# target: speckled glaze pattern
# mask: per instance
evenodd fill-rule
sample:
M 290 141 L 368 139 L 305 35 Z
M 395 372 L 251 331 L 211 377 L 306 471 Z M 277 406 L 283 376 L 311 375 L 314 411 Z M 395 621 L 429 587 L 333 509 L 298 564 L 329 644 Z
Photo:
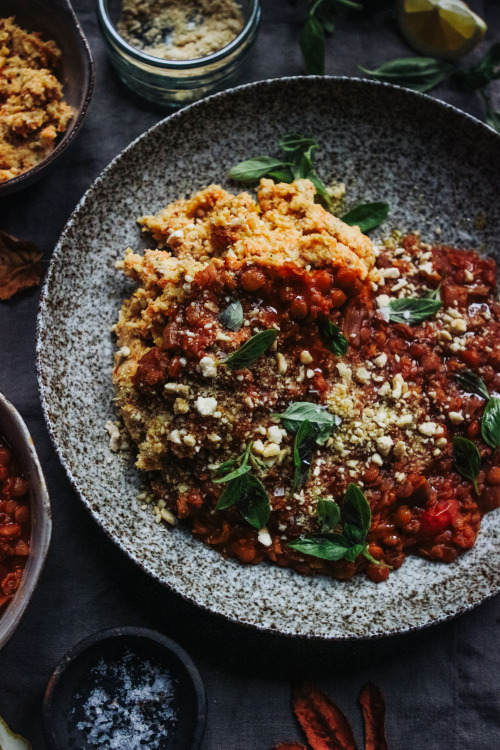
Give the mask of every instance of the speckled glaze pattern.
M 347 185 L 348 209 L 360 201 L 388 200 L 392 213 L 379 232 L 380 237 L 394 229 L 419 230 L 424 238 L 477 249 L 500 256 L 498 241 L 500 234 L 500 136 L 483 124 L 453 108 L 428 97 L 388 85 L 354 79 L 308 77 L 261 82 L 213 96 L 172 115 L 135 141 L 109 165 L 83 198 L 68 223 L 53 256 L 42 297 L 38 325 L 37 358 L 41 398 L 51 436 L 72 483 L 96 520 L 119 546 L 149 574 L 198 605 L 234 621 L 285 634 L 327 639 L 367 638 L 407 631 L 450 618 L 496 593 L 500 584 L 500 510 L 486 516 L 475 548 L 450 565 L 439 565 L 412 557 L 384 583 L 376 585 L 362 576 L 346 583 L 319 576 L 311 578 L 264 564 L 251 568 L 223 558 L 179 527 L 172 531 L 154 523 L 151 510 L 142 510 L 136 497 L 144 482 L 129 456 L 110 453 L 104 424 L 115 417 L 111 373 L 114 343 L 110 330 L 131 287 L 113 267 L 127 246 L 137 249 L 146 246 L 134 219 L 142 214 L 156 212 L 167 203 L 216 182 L 236 191 L 224 176 L 232 165 L 253 155 L 276 152 L 280 136 L 291 131 L 313 134 L 322 146 L 317 158 L 318 171 L 326 180 L 339 179 Z

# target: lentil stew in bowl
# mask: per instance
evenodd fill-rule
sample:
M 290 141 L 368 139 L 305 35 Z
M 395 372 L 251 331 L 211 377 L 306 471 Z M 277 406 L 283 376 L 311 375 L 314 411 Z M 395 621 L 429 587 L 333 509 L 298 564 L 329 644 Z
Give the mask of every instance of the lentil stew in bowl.
M 496 285 L 496 263 L 473 252 L 424 243 L 415 234 L 375 245 L 356 228 L 346 225 L 315 202 L 315 188 L 309 180 L 278 184 L 263 178 L 256 203 L 247 192 L 234 196 L 215 185 L 139 221 L 160 246 L 139 256 L 131 251 L 116 265 L 137 282 L 138 290 L 124 304 L 116 330 L 119 348 L 114 375 L 120 414 L 138 451 L 138 468 L 150 472 L 155 518 L 173 526 L 181 518 L 199 538 L 226 556 L 251 565 L 265 560 L 308 574 L 321 572 L 344 580 L 363 570 L 374 582 L 384 581 L 411 553 L 448 564 L 474 545 L 483 513 L 500 506 L 500 401 L 495 395 L 500 389 L 500 313 Z M 488 410 L 493 427 L 487 432 Z
M 43 293 L 38 326 L 37 361 L 42 403 L 51 436 L 71 481 L 91 514 L 119 547 L 147 573 L 198 606 L 236 622 L 293 636 L 345 640 L 398 633 L 443 621 L 480 603 L 500 589 L 499 510 L 484 514 L 476 544 L 450 564 L 441 564 L 412 554 L 380 584 L 373 583 L 363 571 L 348 580 L 333 580 L 330 575 L 298 575 L 293 569 L 269 564 L 240 564 L 235 557 L 223 557 L 221 546 L 202 543 L 189 529 L 194 515 L 166 530 L 162 519 L 176 519 L 174 499 L 151 498 L 147 473 L 136 469 L 132 452 L 111 450 L 131 440 L 118 422 L 111 370 L 117 340 L 109 332 L 126 297 L 143 307 L 144 352 L 158 348 L 160 354 L 174 360 L 175 350 L 162 349 L 165 321 L 155 329 L 155 341 L 150 341 L 146 314 L 154 288 L 116 272 L 114 263 L 122 261 L 128 246 L 138 258 L 137 275 L 147 272 L 143 249 L 159 246 L 159 239 L 151 236 L 152 224 L 143 235 L 138 231 L 137 216 L 157 216 L 170 204 L 218 182 L 229 193 L 236 193 L 227 173 L 232 166 L 261 152 L 278 156 L 277 145 L 284 134 L 296 132 L 313 136 L 321 146 L 315 166 L 324 180 L 339 179 L 346 185 L 346 211 L 369 201 L 387 201 L 391 212 L 381 228 L 371 234 L 373 248 L 382 247 L 384 236 L 395 237 L 394 254 L 403 247 L 401 236 L 419 230 L 422 242 L 433 248 L 444 241 L 452 248 L 473 248 L 497 258 L 499 224 L 498 175 L 494 166 L 500 159 L 500 137 L 487 127 L 450 106 L 411 91 L 362 80 L 309 77 L 262 82 L 216 95 L 182 110 L 155 126 L 117 157 L 86 194 L 65 229 L 54 254 Z M 334 531 L 326 524 L 325 536 L 348 533 L 363 539 L 368 515 L 362 501 L 374 490 L 346 466 L 345 484 L 334 496 L 342 513 Z M 257 318 L 258 339 L 251 344 L 253 354 L 268 345 L 248 367 L 256 385 L 263 362 L 269 362 L 268 372 L 278 377 L 279 334 L 267 331 Z M 420 309 L 435 309 L 434 315 L 411 327 L 412 339 L 446 314 L 449 307 L 435 308 L 444 286 L 416 274 L 414 297 L 425 287 L 431 299 L 416 303 Z M 226 447 L 235 468 L 265 485 L 270 481 L 252 466 L 273 456 Z M 385 303 L 379 309 L 378 300 L 399 282 L 389 277 L 376 290 L 368 291 L 369 317 L 388 317 Z M 302 410 L 271 425 L 287 431 L 278 447 L 294 448 L 295 434 L 289 428 L 307 413 Z M 210 345 L 216 358 L 247 357 L 240 344 L 219 340 Z M 244 519 L 238 506 L 207 513 L 207 520 L 230 517 L 252 536 L 254 527 Z M 369 393 L 372 386 L 357 382 L 356 347 L 350 346 L 334 365 L 353 363 L 351 380 L 357 389 Z M 232 481 L 214 482 L 229 475 L 226 470 L 207 469 L 208 478 L 195 477 L 196 481 L 211 481 L 218 496 L 231 487 Z M 451 439 L 465 438 L 466 423 L 452 427 L 444 413 L 439 420 L 420 414 L 415 424 L 431 421 L 444 423 Z M 351 300 L 331 314 L 331 322 L 356 324 Z M 272 454 L 277 431 L 273 429 L 268 437 L 267 433 L 254 438 L 253 445 Z M 244 290 L 235 271 L 245 320 L 249 320 L 251 290 Z M 356 501 L 359 514 L 352 517 L 358 530 L 347 529 L 344 496 L 351 508 Z M 444 318 L 438 326 L 450 328 L 450 355 L 460 362 L 462 354 L 451 349 L 459 335 L 451 329 L 451 321 Z M 119 340 L 120 355 L 133 366 L 139 352 Z M 325 496 L 321 512 L 331 526 L 339 513 Z M 346 426 L 329 412 L 330 437 L 335 439 Z M 282 466 L 290 486 L 295 474 L 294 456 L 288 455 Z M 192 432 L 179 433 L 180 443 L 172 443 L 172 450 L 189 450 Z M 222 322 L 237 325 L 237 304 L 222 316 Z M 316 481 L 317 458 L 298 494 Z M 235 392 L 243 387 L 236 370 L 225 364 L 226 377 L 233 375 Z M 395 352 L 391 365 L 403 364 L 414 355 Z M 481 470 L 487 468 L 486 448 L 477 436 L 474 440 L 483 454 Z M 312 397 L 308 415 L 318 418 L 318 396 Z M 316 337 L 300 349 L 316 357 Z M 181 393 L 160 404 L 171 411 L 177 397 L 192 402 Z M 290 369 L 304 365 L 304 377 L 318 365 L 290 362 Z M 204 420 L 217 419 L 190 406 L 190 413 Z M 169 263 L 157 264 L 159 287 Z M 322 559 L 300 554 L 311 566 L 324 564 Z M 265 523 L 270 537 L 276 536 L 272 529 L 274 509 Z M 192 383 L 211 385 L 199 370 Z M 372 564 L 361 551 L 355 567 Z M 374 319 L 376 325 L 391 331 L 398 326 Z M 259 524 L 265 517 L 265 503 L 257 505 Z M 346 558 L 325 562 L 330 566 L 351 564 Z M 271 411 L 281 415 L 290 407 L 283 402 Z M 193 281 L 182 279 L 196 293 L 195 274 L 187 273 Z M 418 440 L 441 438 L 416 431 Z M 223 329 L 225 337 L 250 334 Z M 193 401 L 218 397 L 200 392 Z M 179 302 L 181 325 L 188 312 Z M 340 288 L 332 270 L 331 290 Z M 196 340 L 202 331 L 186 326 Z M 385 469 L 371 462 L 369 468 L 384 473 Z M 365 548 L 372 538 L 351 545 Z M 374 506 L 369 512 L 375 525 L 377 512 Z M 316 534 L 310 515 L 311 528 L 303 536 Z M 384 264 L 372 251 L 374 264 Z M 213 402 L 200 402 L 209 412 Z M 260 554 L 269 548 L 252 545 Z M 469 400 L 468 390 L 456 394 Z M 149 412 L 154 419 L 154 395 Z M 242 415 L 249 404 L 238 405 Z M 329 341 L 330 326 L 322 334 Z M 329 295 L 315 284 L 324 299 Z M 173 384 L 181 375 L 168 376 Z M 487 395 L 496 395 L 490 383 Z M 137 399 L 149 397 L 138 390 Z M 310 267 L 314 273 L 328 269 Z M 475 369 L 464 362 L 461 369 Z M 467 484 L 461 474 L 455 480 Z M 481 491 L 481 476 L 475 478 Z

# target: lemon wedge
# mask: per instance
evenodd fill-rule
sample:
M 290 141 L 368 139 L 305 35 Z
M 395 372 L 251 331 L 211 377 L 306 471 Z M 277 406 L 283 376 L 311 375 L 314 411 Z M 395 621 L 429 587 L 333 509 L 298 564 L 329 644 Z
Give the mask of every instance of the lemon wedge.
M 472 50 L 483 37 L 487 29 L 485 22 L 470 9 L 468 5 L 460 0 L 398 0 L 397 9 L 397 16 L 400 30 L 412 47 L 423 55 L 441 58 L 452 61 L 459 59 Z
M 31 744 L 21 736 L 13 733 L 4 720 L 0 716 L 0 750 L 31 750 Z

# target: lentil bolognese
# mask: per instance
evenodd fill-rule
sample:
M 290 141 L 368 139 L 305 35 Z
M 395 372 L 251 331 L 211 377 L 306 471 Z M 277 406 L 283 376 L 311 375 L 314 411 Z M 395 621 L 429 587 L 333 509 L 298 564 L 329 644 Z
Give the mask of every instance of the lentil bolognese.
M 256 201 L 247 193 L 234 196 L 215 185 L 138 221 L 159 245 L 142 256 L 129 251 L 116 266 L 137 282 L 137 290 L 123 305 L 115 330 L 119 346 L 113 375 L 119 412 L 138 451 L 137 466 L 150 474 L 156 520 L 174 524 L 181 518 L 198 538 L 230 557 L 253 564 L 266 560 L 308 574 L 319 572 L 345 580 L 364 570 L 373 581 L 383 581 L 410 553 L 447 563 L 475 544 L 482 515 L 500 504 L 500 462 L 496 448 L 496 390 L 500 391 L 500 308 L 497 299 L 495 262 L 472 251 L 427 244 L 414 234 L 376 246 L 355 227 L 350 227 L 315 203 L 314 184 L 304 179 L 288 184 L 262 179 Z

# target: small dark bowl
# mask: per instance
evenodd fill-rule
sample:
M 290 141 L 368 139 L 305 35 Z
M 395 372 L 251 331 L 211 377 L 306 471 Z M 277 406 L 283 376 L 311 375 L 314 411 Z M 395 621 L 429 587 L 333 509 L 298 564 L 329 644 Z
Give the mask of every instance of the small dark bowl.
M 73 140 L 81 126 L 90 101 L 94 83 L 94 66 L 89 46 L 78 21 L 68 0 L 0 0 L 0 17 L 5 18 L 13 16 L 17 25 L 26 30 L 41 32 L 43 39 L 54 40 L 62 51 L 61 63 L 56 73 L 63 86 L 64 99 L 75 111 L 66 131 L 57 142 L 55 148 L 43 161 L 20 175 L 0 184 L 0 197 L 13 193 L 33 183 L 52 167 Z
M 186 652 L 176 643 L 157 632 L 141 628 L 125 627 L 105 630 L 86 638 L 69 651 L 57 666 L 47 686 L 43 704 L 43 723 L 46 740 L 51 750 L 67 750 L 72 747 L 81 750 L 91 750 L 94 746 L 86 742 L 85 734 L 76 727 L 82 716 L 83 704 L 97 684 L 91 674 L 102 658 L 108 664 L 130 652 L 140 660 L 148 659 L 168 672 L 175 684 L 174 710 L 177 718 L 166 741 L 159 746 L 159 750 L 196 750 L 201 745 L 206 723 L 206 696 L 201 678 L 194 664 Z

